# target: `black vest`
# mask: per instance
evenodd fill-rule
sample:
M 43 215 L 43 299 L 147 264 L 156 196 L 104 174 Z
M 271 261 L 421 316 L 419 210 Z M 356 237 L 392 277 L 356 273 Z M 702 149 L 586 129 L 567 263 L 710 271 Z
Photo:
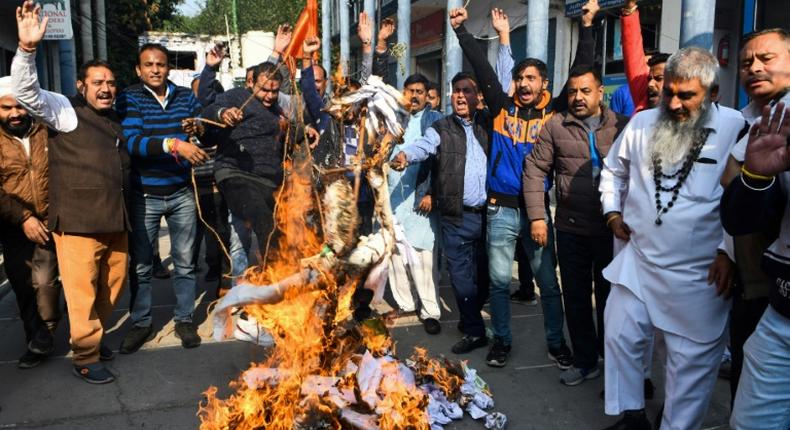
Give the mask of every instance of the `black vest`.
M 55 231 L 76 234 L 116 233 L 130 230 L 125 198 L 129 177 L 129 157 L 119 121 L 113 109 L 100 113 L 90 107 L 82 97 L 69 98 L 78 118 L 78 127 L 71 132 L 52 132 L 49 142 L 50 203 L 49 212 L 49 229 Z
M 463 214 L 463 202 L 466 155 L 466 135 L 460 119 L 453 114 L 451 114 L 433 123 L 432 127 L 436 130 L 440 137 L 440 144 L 436 156 L 434 194 L 437 200 L 437 207 L 442 217 L 453 224 L 460 225 Z M 489 139 L 487 124 L 490 120 L 489 115 L 483 111 L 478 111 L 473 126 L 475 136 L 486 154 L 488 153 Z

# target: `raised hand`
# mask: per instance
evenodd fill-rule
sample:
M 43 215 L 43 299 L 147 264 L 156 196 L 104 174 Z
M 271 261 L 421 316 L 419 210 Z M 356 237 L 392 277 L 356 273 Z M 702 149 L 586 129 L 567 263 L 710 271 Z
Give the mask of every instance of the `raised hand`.
M 390 18 L 385 18 L 381 23 L 379 30 L 378 37 L 377 35 L 378 40 L 382 40 L 386 41 L 395 31 L 396 27 L 396 24 L 394 20 Z
M 43 38 L 48 22 L 48 17 L 40 18 L 41 6 L 30 0 L 26 0 L 22 6 L 16 8 L 16 15 L 18 30 L 19 46 L 24 50 L 30 51 L 35 50 L 37 45 Z
M 466 8 L 460 7 L 462 8 L 456 8 L 452 9 L 449 13 L 450 23 L 453 29 L 455 29 L 462 25 L 468 18 L 468 14 Z
M 589 27 L 593 25 L 593 19 L 600 9 L 600 7 L 597 0 L 590 0 L 582 6 L 583 15 L 582 16 L 582 25 L 585 27 Z
M 357 32 L 359 38 L 363 44 L 368 45 L 371 43 L 372 35 L 372 25 L 371 21 L 366 12 L 362 11 L 359 15 L 359 22 Z
M 763 176 L 774 176 L 790 168 L 790 151 L 788 147 L 788 136 L 790 136 L 790 109 L 785 109 L 784 103 L 778 103 L 772 116 L 770 106 L 764 106 L 760 123 L 753 125 L 750 130 L 744 165 L 745 169 L 751 173 Z
M 209 51 L 206 57 L 206 65 L 212 68 L 220 64 L 225 55 L 224 49 L 218 44 Z
M 277 32 L 275 37 L 274 48 L 274 53 L 278 55 L 282 55 L 288 47 L 292 39 L 293 31 L 292 27 L 288 24 L 283 24 L 278 27 Z
M 307 37 L 304 41 L 302 46 L 303 52 L 305 57 L 311 57 L 313 53 L 319 50 L 321 45 L 319 37 Z
M 502 33 L 509 33 L 510 31 L 509 22 L 508 17 L 502 9 L 495 8 L 491 10 L 492 22 L 492 26 L 497 32 L 501 36 Z

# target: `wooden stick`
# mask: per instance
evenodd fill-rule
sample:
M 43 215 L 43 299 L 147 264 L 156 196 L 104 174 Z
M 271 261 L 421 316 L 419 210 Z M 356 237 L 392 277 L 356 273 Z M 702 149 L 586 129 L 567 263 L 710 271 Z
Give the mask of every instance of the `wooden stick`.
M 199 117 L 194 117 L 196 118 L 189 118 L 191 119 L 202 122 L 222 128 L 226 128 L 227 126 L 226 124 Z

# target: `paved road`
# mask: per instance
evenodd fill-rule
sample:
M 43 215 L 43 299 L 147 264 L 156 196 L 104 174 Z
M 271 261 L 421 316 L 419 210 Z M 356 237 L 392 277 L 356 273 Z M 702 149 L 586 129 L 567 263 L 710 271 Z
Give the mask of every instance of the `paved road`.
M 156 281 L 154 289 L 154 321 L 159 335 L 136 354 L 118 356 L 109 367 L 118 377 L 116 383 L 103 386 L 90 386 L 72 376 L 68 353 L 66 321 L 59 327 L 57 348 L 54 356 L 37 368 L 23 371 L 16 368 L 16 360 L 24 351 L 22 330 L 12 292 L 0 300 L 0 428 L 53 429 L 195 429 L 200 424 L 195 414 L 203 391 L 211 385 L 222 387 L 220 393 L 228 393 L 227 384 L 252 363 L 265 358 L 265 349 L 235 340 L 217 343 L 207 339 L 210 328 L 205 320 L 206 304 L 212 300 L 211 293 L 203 294 L 197 313 L 205 343 L 200 348 L 184 351 L 173 335 L 171 320 L 174 298 L 169 281 Z M 559 370 L 549 363 L 543 338 L 543 320 L 540 306 L 513 304 L 514 350 L 506 368 L 494 369 L 484 365 L 485 350 L 477 350 L 466 357 L 493 389 L 497 409 L 508 415 L 510 429 L 600 429 L 616 420 L 603 414 L 603 402 L 598 398 L 603 384 L 602 377 L 575 387 L 564 387 L 558 383 Z M 406 356 L 415 345 L 426 346 L 431 352 L 452 355 L 449 348 L 460 336 L 456 328 L 457 318 L 451 289 L 444 280 L 440 289 L 444 310 L 442 334 L 428 336 L 414 318 L 400 318 L 393 329 L 398 349 Z M 719 380 L 704 429 L 725 429 L 729 410 L 729 391 L 726 381 Z M 107 343 L 116 350 L 128 326 L 128 292 L 113 315 L 115 326 L 107 336 Z M 450 425 L 446 429 L 483 429 L 482 424 L 468 418 Z M 661 367 L 656 363 L 657 398 L 663 397 Z M 660 405 L 660 400 L 648 401 L 647 410 L 654 416 Z M 168 246 L 163 244 L 162 252 L 166 255 Z M 205 288 L 201 275 L 200 289 Z

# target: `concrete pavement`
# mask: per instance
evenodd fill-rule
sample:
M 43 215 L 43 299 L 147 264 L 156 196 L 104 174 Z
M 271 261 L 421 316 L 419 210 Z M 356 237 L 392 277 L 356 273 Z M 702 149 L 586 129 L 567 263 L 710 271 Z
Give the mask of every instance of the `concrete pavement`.
M 211 328 L 206 320 L 206 306 L 213 298 L 213 292 L 203 293 L 196 313 L 205 343 L 197 349 L 184 350 L 172 333 L 172 314 L 174 299 L 169 280 L 156 280 L 154 290 L 154 324 L 158 331 L 157 337 L 136 354 L 117 356 L 109 367 L 118 377 L 114 384 L 93 387 L 72 376 L 68 353 L 66 320 L 60 325 L 57 335 L 58 343 L 54 356 L 35 369 L 17 370 L 16 359 L 24 353 L 24 340 L 13 294 L 7 294 L 0 302 L 0 428 L 50 429 L 196 429 L 199 424 L 196 414 L 203 391 L 211 385 L 218 386 L 223 397 L 229 393 L 227 385 L 253 362 L 264 360 L 266 349 L 238 341 L 213 342 L 208 338 Z M 514 350 L 506 368 L 494 369 L 484 364 L 486 349 L 480 349 L 464 356 L 492 388 L 497 410 L 508 415 L 510 429 L 599 429 L 614 422 L 615 418 L 605 416 L 599 394 L 603 387 L 603 378 L 586 382 L 576 387 L 563 387 L 558 380 L 560 371 L 550 363 L 546 356 L 541 307 L 513 303 Z M 453 356 L 449 347 L 461 337 L 455 326 L 458 319 L 451 289 L 445 279 L 440 288 L 443 311 L 441 335 L 428 336 L 414 317 L 400 317 L 392 331 L 400 353 L 407 357 L 414 346 L 425 346 L 431 353 Z M 704 429 L 726 429 L 729 410 L 729 389 L 726 381 L 719 379 Z M 116 350 L 130 325 L 127 319 L 128 291 L 114 314 L 115 326 L 106 337 L 107 344 Z M 467 418 L 449 425 L 445 429 L 481 429 L 483 424 Z M 653 378 L 657 386 L 656 399 L 663 398 L 662 367 L 656 362 Z M 660 405 L 660 399 L 646 403 L 649 415 L 654 417 Z M 206 289 L 201 272 L 198 287 Z M 164 244 L 161 252 L 166 256 L 168 246 Z

